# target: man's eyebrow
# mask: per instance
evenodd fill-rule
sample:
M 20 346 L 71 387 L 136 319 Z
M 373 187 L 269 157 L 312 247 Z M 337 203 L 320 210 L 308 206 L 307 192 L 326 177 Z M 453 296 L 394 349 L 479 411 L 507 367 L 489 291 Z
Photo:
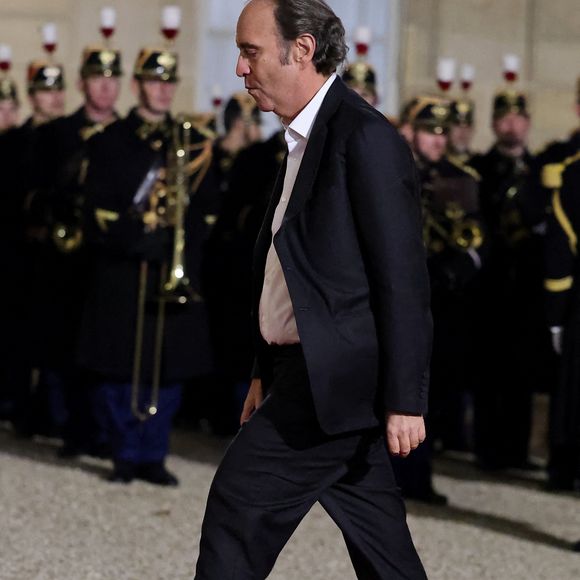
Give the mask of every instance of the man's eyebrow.
M 259 49 L 259 47 L 258 46 L 251 43 L 245 42 L 241 43 L 239 43 L 237 44 L 238 48 L 243 49 Z

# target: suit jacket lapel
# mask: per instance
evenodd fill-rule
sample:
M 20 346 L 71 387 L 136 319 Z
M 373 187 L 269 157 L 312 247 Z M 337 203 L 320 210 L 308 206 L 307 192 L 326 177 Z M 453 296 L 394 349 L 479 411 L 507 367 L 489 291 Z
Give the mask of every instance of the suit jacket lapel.
M 328 131 L 327 125 L 329 120 L 337 109 L 347 89 L 341 79 L 337 77 L 331 86 L 320 108 L 310 135 L 285 215 L 282 225 L 288 220 L 300 212 L 309 197 L 319 169 Z

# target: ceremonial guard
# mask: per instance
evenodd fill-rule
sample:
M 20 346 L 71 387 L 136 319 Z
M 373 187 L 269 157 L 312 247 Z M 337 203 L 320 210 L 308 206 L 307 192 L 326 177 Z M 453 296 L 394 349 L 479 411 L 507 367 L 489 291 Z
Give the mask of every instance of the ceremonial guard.
M 120 52 L 111 48 L 106 39 L 104 45 L 86 47 L 82 54 L 78 85 L 84 99 L 82 106 L 71 115 L 62 117 L 44 125 L 38 129 L 38 155 L 35 164 L 36 178 L 36 195 L 45 208 L 47 235 L 37 247 L 35 263 L 35 294 L 32 304 L 36 312 L 34 316 L 34 335 L 38 353 L 37 362 L 41 370 L 39 387 L 51 391 L 53 399 L 60 397 L 63 407 L 54 421 L 62 432 L 64 444 L 60 451 L 61 456 L 69 457 L 83 453 L 106 454 L 107 443 L 103 434 L 99 433 L 93 417 L 88 376 L 82 374 L 75 363 L 79 328 L 90 269 L 90 253 L 84 241 L 84 185 L 91 139 L 118 118 L 115 107 L 120 92 L 121 58 Z M 110 22 L 112 8 L 103 9 L 101 30 L 112 30 L 104 26 Z
M 464 421 L 465 413 L 464 399 L 472 381 L 473 345 L 471 338 L 475 331 L 473 317 L 473 292 L 483 262 L 484 232 L 479 214 L 478 199 L 478 176 L 470 167 L 445 158 L 448 141 L 450 118 L 450 102 L 442 97 L 424 96 L 416 99 L 416 104 L 408 113 L 413 132 L 412 144 L 422 188 L 424 239 L 428 254 L 428 265 L 431 283 L 431 305 L 434 322 L 434 332 L 428 424 L 428 446 L 404 460 L 394 458 L 394 465 L 399 484 L 407 497 L 437 504 L 446 504 L 446 497 L 433 490 L 431 478 L 431 456 L 434 440 L 439 439 L 446 448 L 464 445 L 467 438 Z
M 542 318 L 542 293 L 541 238 L 527 218 L 526 200 L 523 192 L 532 159 L 527 147 L 530 119 L 526 96 L 515 87 L 519 60 L 511 54 L 504 58 L 504 75 L 508 86 L 496 94 L 493 104 L 493 126 L 496 142 L 487 153 L 474 156 L 470 164 L 481 174 L 480 205 L 491 240 L 490 257 L 483 274 L 479 312 L 481 316 L 480 351 L 483 357 L 483 365 L 478 371 L 481 382 L 476 392 L 475 409 L 475 444 L 480 466 L 490 469 L 513 468 L 533 469 L 528 459 L 528 449 L 531 425 L 531 406 L 533 392 L 549 388 L 554 367 L 547 333 Z
M 38 350 L 35 345 L 36 335 L 30 331 L 36 323 L 31 307 L 33 294 L 37 291 L 31 281 L 32 270 L 36 267 L 38 251 L 48 234 L 44 204 L 37 204 L 38 199 L 35 195 L 39 173 L 37 165 L 43 156 L 38 154 L 38 127 L 64 114 L 65 84 L 63 67 L 55 62 L 52 55 L 57 46 L 56 27 L 52 24 L 45 24 L 42 29 L 42 39 L 47 58 L 35 60 L 29 64 L 27 71 L 27 88 L 32 114 L 23 125 L 11 129 L 0 135 L 0 146 L 3 164 L 11 170 L 4 172 L 0 187 L 5 204 L 3 215 L 8 227 L 2 229 L 8 239 L 5 247 L 12 248 L 5 272 L 8 280 L 29 280 L 24 286 L 14 283 L 5 285 L 6 299 L 3 303 L 7 310 L 2 334 L 8 336 L 8 347 L 2 351 L 6 356 L 7 377 L 6 384 L 12 394 L 7 397 L 12 400 L 13 409 L 10 414 L 16 431 L 22 435 L 30 435 L 35 432 L 55 434 L 47 411 L 48 403 L 40 396 L 32 396 L 33 389 L 38 395 L 45 395 L 36 389 L 38 373 L 32 370 L 38 366 Z
M 372 37 L 371 29 L 364 27 L 357 27 L 354 37 L 357 59 L 346 67 L 342 75 L 342 79 L 348 87 L 355 91 L 367 101 L 371 106 L 376 107 L 378 103 L 378 99 L 376 83 L 376 74 L 374 69 L 367 61 L 367 57 Z
M 200 284 L 201 249 L 209 229 L 205 216 L 212 212 L 217 193 L 211 167 L 212 141 L 198 133 L 187 116 L 171 117 L 170 112 L 178 82 L 177 54 L 168 48 L 145 48 L 139 52 L 134 69 L 132 86 L 139 102 L 127 117 L 113 124 L 91 144 L 90 161 L 86 183 L 86 193 L 93 219 L 93 268 L 82 328 L 79 352 L 80 363 L 99 377 L 98 395 L 101 416 L 105 417 L 111 438 L 114 469 L 110 481 L 128 483 L 136 477 L 160 485 L 177 485 L 177 478 L 165 468 L 172 419 L 178 409 L 183 381 L 211 372 L 212 366 L 206 310 Z M 163 31 L 168 39 L 178 33 L 180 15 L 176 7 L 165 7 Z
M 546 165 L 543 170 L 543 184 L 552 191 L 545 247 L 545 274 L 544 287 L 546 295 L 546 310 L 554 349 L 561 358 L 561 378 L 552 394 L 550 429 L 550 451 L 548 488 L 554 490 L 580 490 L 580 297 L 578 280 L 580 269 L 577 240 L 580 232 L 580 151 L 560 162 Z
M 475 110 L 475 104 L 472 99 L 468 96 L 473 83 L 475 72 L 473 65 L 462 65 L 460 82 L 463 93 L 460 97 L 452 100 L 450 107 L 450 123 L 448 153 L 449 158 L 463 164 L 467 163 L 473 154 L 471 147 L 474 134 Z
M 577 153 L 580 149 L 580 128 L 576 127 L 566 140 L 551 142 L 541 151 L 535 157 L 531 165 L 528 183 L 525 191 L 526 205 L 530 220 L 541 233 L 546 221 L 547 214 L 551 213 L 551 198 L 552 190 L 542 181 L 543 169 L 548 164 L 560 163 Z M 580 118 L 580 76 L 576 86 L 576 113 Z
M 8 45 L 0 44 L 0 135 L 9 129 L 18 125 L 18 118 L 20 103 L 18 97 L 16 84 L 9 74 L 12 54 L 11 49 Z

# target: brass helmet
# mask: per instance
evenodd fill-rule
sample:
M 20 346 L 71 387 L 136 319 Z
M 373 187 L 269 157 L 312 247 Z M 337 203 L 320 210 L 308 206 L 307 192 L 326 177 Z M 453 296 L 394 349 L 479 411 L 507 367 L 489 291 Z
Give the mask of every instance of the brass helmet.
M 176 53 L 167 49 L 159 48 L 142 48 L 139 53 L 136 60 L 133 72 L 133 77 L 138 80 L 155 80 L 174 83 L 179 81 L 178 72 L 178 58 Z
M 470 127 L 474 125 L 475 109 L 475 104 L 472 100 L 465 97 L 462 97 L 450 102 L 450 124 L 458 126 L 465 126 Z
M 503 58 L 503 75 L 508 87 L 499 91 L 494 95 L 493 107 L 493 119 L 497 120 L 510 113 L 515 113 L 522 116 L 529 117 L 527 98 L 524 93 L 515 88 L 519 76 L 520 62 L 520 58 L 514 54 L 506 54 Z
M 27 87 L 29 94 L 36 91 L 57 90 L 64 90 L 66 86 L 63 66 L 58 64 L 53 63 L 47 60 L 36 60 L 29 64 L 27 72 Z
M 515 113 L 529 118 L 528 102 L 525 94 L 515 89 L 510 88 L 499 92 L 495 95 L 493 103 L 493 119 L 496 120 L 501 118 L 510 113 Z
M 18 93 L 17 88 L 15 82 L 11 78 L 7 77 L 0 77 L 0 101 L 12 100 L 18 104 Z
M 343 81 L 351 88 L 357 88 L 368 91 L 374 95 L 376 95 L 376 74 L 373 67 L 369 63 L 362 61 L 356 61 L 345 68 L 342 77 Z
M 415 130 L 421 130 L 438 135 L 447 134 L 450 122 L 450 102 L 438 96 L 421 96 L 416 99 L 416 103 L 409 112 L 409 121 Z
M 81 59 L 80 74 L 81 78 L 85 79 L 92 76 L 117 77 L 122 75 L 121 62 L 121 55 L 119 50 L 102 47 L 92 46 L 94 47 L 86 47 L 83 51 Z
M 357 56 L 357 60 L 346 67 L 342 75 L 342 80 L 351 88 L 367 91 L 376 96 L 377 92 L 376 81 L 376 73 L 374 69 L 366 60 L 367 55 L 372 37 L 370 29 L 366 27 L 358 27 L 355 32 L 354 38 Z

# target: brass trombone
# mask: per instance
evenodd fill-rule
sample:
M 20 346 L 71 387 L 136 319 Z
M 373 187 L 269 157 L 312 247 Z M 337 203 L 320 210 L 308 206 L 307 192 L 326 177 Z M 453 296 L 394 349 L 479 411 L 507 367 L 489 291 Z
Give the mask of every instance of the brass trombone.
M 184 115 L 179 115 L 173 124 L 171 145 L 168 152 L 164 186 L 154 187 L 151 195 L 149 211 L 143 215 L 144 222 L 151 227 L 173 227 L 172 257 L 170 265 L 163 263 L 160 270 L 160 284 L 157 299 L 158 305 L 155 332 L 152 389 L 150 399 L 143 410 L 139 404 L 145 312 L 147 293 L 148 263 L 143 260 L 140 265 L 135 344 L 132 380 L 131 405 L 132 414 L 143 422 L 157 413 L 158 407 L 166 304 L 173 303 L 181 305 L 202 300 L 200 295 L 192 288 L 186 269 L 185 258 L 185 217 L 190 198 L 197 190 L 211 163 L 211 143 L 208 139 L 200 145 L 192 145 L 191 140 L 193 125 L 191 119 Z M 189 162 L 189 153 L 197 149 L 201 151 L 193 161 Z

